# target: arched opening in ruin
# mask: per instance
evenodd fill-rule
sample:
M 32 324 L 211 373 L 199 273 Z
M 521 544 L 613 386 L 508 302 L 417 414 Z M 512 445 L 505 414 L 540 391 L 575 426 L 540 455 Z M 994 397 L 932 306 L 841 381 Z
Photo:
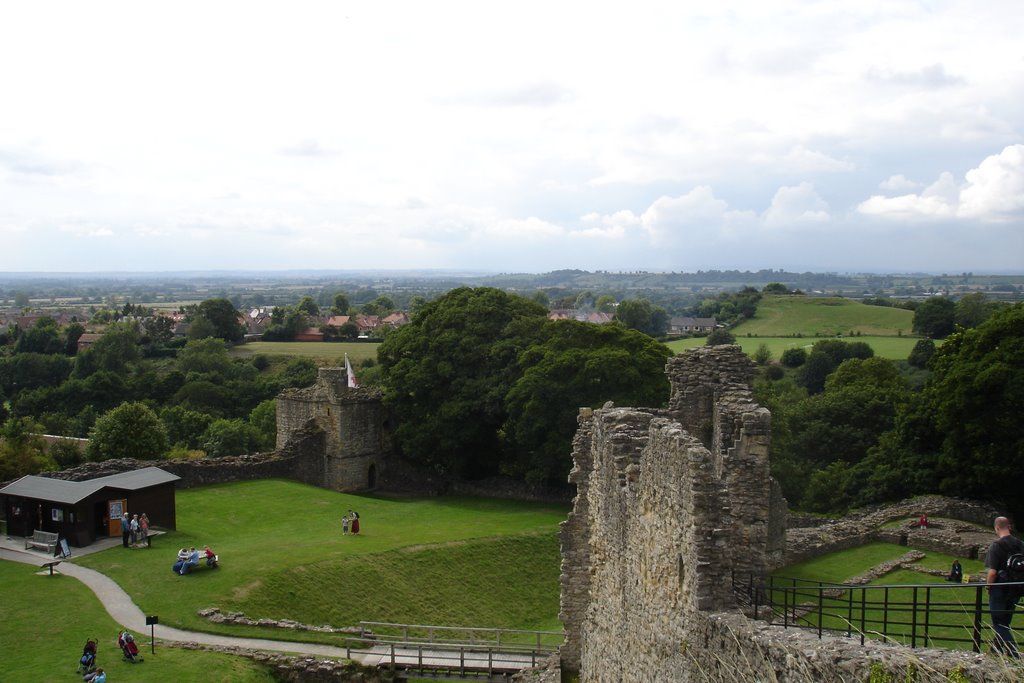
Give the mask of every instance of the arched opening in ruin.
M 368 469 L 368 474 L 367 485 L 369 489 L 373 489 L 376 487 L 377 473 L 376 466 L 375 464 L 371 464 Z

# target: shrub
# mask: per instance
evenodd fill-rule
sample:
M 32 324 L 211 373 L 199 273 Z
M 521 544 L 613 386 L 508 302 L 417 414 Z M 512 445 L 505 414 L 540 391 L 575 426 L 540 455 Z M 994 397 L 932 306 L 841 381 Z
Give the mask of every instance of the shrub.
M 786 350 L 782 353 L 780 361 L 783 366 L 791 368 L 801 367 L 806 362 L 807 356 L 806 350 L 802 348 L 791 348 Z

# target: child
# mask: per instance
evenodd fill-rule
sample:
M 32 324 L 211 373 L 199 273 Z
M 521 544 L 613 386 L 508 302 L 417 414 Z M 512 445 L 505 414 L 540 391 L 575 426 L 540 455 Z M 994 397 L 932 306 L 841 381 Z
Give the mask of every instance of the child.
M 342 521 L 343 535 L 347 535 L 349 532 L 349 519 L 348 515 L 343 515 Z

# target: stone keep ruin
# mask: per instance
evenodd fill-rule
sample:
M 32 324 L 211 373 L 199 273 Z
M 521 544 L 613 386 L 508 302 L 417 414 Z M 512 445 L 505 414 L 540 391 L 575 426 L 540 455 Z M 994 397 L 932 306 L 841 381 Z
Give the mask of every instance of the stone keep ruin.
M 346 368 L 320 368 L 317 382 L 309 388 L 284 390 L 277 398 L 277 451 L 282 452 L 298 452 L 305 456 L 304 481 L 338 491 L 353 491 L 375 488 L 389 449 L 386 434 L 384 411 L 379 391 L 372 389 L 347 387 Z M 309 472 L 312 462 L 317 472 Z
M 753 401 L 750 388 L 755 367 L 738 345 L 696 348 L 668 360 L 667 369 L 672 388 L 668 410 L 606 406 L 580 410 L 570 481 L 578 487 L 573 509 L 562 527 L 561 619 L 567 631 L 560 658 L 563 678 L 578 673 L 582 682 L 717 681 L 860 681 L 879 671 L 896 679 L 913 672 L 913 680 L 944 680 L 954 670 L 965 680 L 1004 680 L 988 669 L 981 654 L 905 648 L 881 642 L 818 636 L 749 619 L 736 607 L 731 576 L 762 575 L 784 563 L 786 503 L 769 473 L 770 413 Z

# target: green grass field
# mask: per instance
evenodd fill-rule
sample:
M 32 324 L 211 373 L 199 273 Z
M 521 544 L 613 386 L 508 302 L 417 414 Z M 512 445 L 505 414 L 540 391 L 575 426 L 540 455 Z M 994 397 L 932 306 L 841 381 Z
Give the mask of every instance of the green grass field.
M 267 670 L 244 658 L 197 650 L 189 650 L 159 646 L 152 654 L 147 634 L 137 634 L 144 662 L 136 664 L 123 662 L 116 644 L 119 625 L 111 619 L 93 593 L 77 580 L 63 575 L 41 576 L 35 574 L 37 566 L 0 561 L 0 584 L 3 588 L 3 598 L 0 602 L 0 641 L 5 646 L 0 678 L 5 681 L 28 681 L 44 683 L 81 680 L 75 673 L 85 640 L 92 638 L 98 642 L 97 663 L 108 672 L 108 680 L 153 683 L 168 681 L 211 681 L 210 672 L 218 672 L 212 680 L 228 680 L 241 683 L 272 683 L 275 679 Z
M 367 358 L 376 360 L 376 350 L 380 343 L 328 342 L 278 342 L 256 341 L 237 346 L 232 349 L 232 355 L 249 356 L 260 354 L 271 356 L 285 356 L 308 357 L 321 364 L 343 364 L 344 355 L 347 353 L 352 364 L 357 365 Z
M 884 337 L 863 336 L 850 338 L 843 337 L 843 341 L 855 341 L 864 342 L 871 346 L 877 357 L 893 360 L 906 360 L 918 339 L 914 337 Z M 818 339 L 805 337 L 801 338 L 783 337 L 746 337 L 737 336 L 736 343 L 742 347 L 745 353 L 751 355 L 764 343 L 772 353 L 772 359 L 778 360 L 784 351 L 790 348 L 804 348 L 809 352 L 814 343 Z M 686 349 L 702 346 L 706 343 L 704 338 L 691 338 L 668 342 L 667 346 L 677 354 Z
M 267 637 L 265 629 L 218 626 L 196 615 L 198 610 L 215 605 L 223 611 L 241 611 L 254 618 L 285 618 L 312 624 L 353 625 L 362 620 L 467 626 L 561 630 L 557 617 L 559 557 L 557 525 L 566 517 L 568 506 L 464 498 L 393 499 L 342 494 L 288 481 L 265 480 L 178 491 L 177 498 L 177 530 L 156 539 L 151 549 L 128 550 L 118 547 L 79 559 L 80 563 L 105 573 L 119 583 L 146 613 L 160 615 L 161 623 L 193 630 Z M 170 571 L 178 547 L 209 544 L 221 557 L 221 567 L 180 577 Z M 361 515 L 362 534 L 343 537 L 339 519 L 350 508 Z M 340 644 L 339 636 L 282 632 L 274 637 Z
M 889 336 L 910 335 L 914 312 L 905 309 L 871 306 L 843 298 L 820 298 L 796 296 L 765 296 L 758 305 L 756 317 L 741 324 L 732 330 L 737 337 L 751 335 L 775 337 L 802 335 L 806 337 L 846 335 L 858 332 L 862 335 L 875 336 Z

